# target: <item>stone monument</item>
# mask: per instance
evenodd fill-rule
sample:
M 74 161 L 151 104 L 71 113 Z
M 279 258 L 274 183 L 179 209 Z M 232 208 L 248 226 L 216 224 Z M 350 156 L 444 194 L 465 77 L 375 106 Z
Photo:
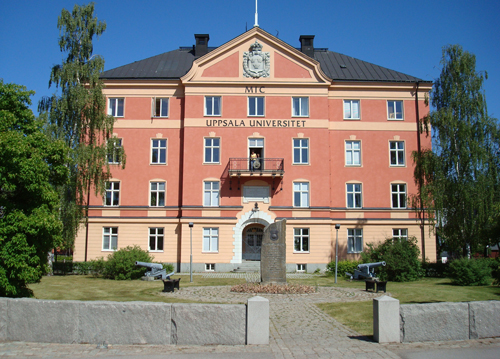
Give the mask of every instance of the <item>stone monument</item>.
M 286 283 L 286 220 L 281 220 L 267 226 L 264 230 L 261 251 L 261 282 L 266 283 Z

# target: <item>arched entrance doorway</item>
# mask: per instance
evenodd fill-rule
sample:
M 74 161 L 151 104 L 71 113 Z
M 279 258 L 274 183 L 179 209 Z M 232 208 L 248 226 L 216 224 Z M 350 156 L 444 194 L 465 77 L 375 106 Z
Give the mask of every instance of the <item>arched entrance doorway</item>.
M 245 227 L 243 232 L 242 241 L 242 259 L 247 260 L 260 261 L 261 257 L 261 252 L 263 233 L 264 226 L 259 224 L 252 224 Z

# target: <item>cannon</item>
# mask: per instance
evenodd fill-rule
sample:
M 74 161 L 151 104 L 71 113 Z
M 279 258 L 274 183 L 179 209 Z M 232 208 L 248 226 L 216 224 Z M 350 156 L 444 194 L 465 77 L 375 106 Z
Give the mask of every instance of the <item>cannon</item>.
M 383 261 L 382 262 L 368 263 L 358 265 L 357 268 L 354 273 L 354 279 L 367 278 L 373 278 L 375 277 L 374 268 L 381 266 L 385 266 L 387 262 Z
M 149 269 L 150 270 L 145 273 L 145 276 L 150 277 L 157 278 L 161 277 L 162 280 L 169 279 L 169 277 L 175 273 L 175 272 L 170 273 L 168 274 L 166 273 L 166 269 L 163 269 L 163 265 L 158 263 L 152 263 L 142 262 L 136 261 L 135 264 L 137 266 L 144 267 Z

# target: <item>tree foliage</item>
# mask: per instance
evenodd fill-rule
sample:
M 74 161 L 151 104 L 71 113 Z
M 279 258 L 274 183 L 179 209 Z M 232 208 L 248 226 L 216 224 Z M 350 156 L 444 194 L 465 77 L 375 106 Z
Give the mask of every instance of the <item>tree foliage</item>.
M 54 138 L 63 139 L 71 149 L 71 161 L 67 164 L 70 171 L 70 182 L 60 189 L 62 200 L 61 216 L 64 224 L 64 237 L 67 242 L 67 246 L 71 247 L 77 230 L 82 218 L 87 217 L 88 205 L 88 197 L 93 187 L 96 195 L 104 194 L 106 181 L 111 175 L 106 155 L 118 145 L 113 136 L 114 117 L 106 115 L 106 103 L 102 92 L 103 84 L 99 77 L 104 68 L 104 59 L 98 55 L 93 55 L 93 39 L 103 34 L 107 25 L 94 17 L 94 3 L 81 6 L 75 5 L 72 12 L 63 9 L 57 23 L 60 32 L 59 45 L 61 50 L 66 56 L 62 63 L 54 66 L 50 76 L 49 87 L 54 85 L 58 91 L 50 97 L 43 98 L 38 109 L 48 113 L 49 127 Z M 117 156 L 123 154 L 120 147 Z
M 59 216 L 59 196 L 53 185 L 61 185 L 66 182 L 68 170 L 66 166 L 68 150 L 63 141 L 51 141 L 44 131 L 44 122 L 35 118 L 29 107 L 31 103 L 30 96 L 35 92 L 26 90 L 25 86 L 6 84 L 0 78 L 0 296 L 19 297 L 32 295 L 31 291 L 27 288 L 27 284 L 38 281 L 45 272 L 48 251 L 60 243 L 62 226 Z
M 491 220 L 495 205 L 499 200 L 499 158 L 500 130 L 496 120 L 488 116 L 483 84 L 488 74 L 476 72 L 476 59 L 474 55 L 464 50 L 458 45 L 444 47 L 441 63 L 443 67 L 440 76 L 435 82 L 430 98 L 434 110 L 422 120 L 422 130 L 429 134 L 429 126 L 432 126 L 432 137 L 433 149 L 424 149 L 419 153 L 414 151 L 415 172 L 414 176 L 417 185 L 422 178 L 420 193 L 429 217 L 439 228 L 449 250 L 466 252 L 479 250 L 488 243 L 488 236 L 484 230 Z M 414 208 L 418 207 L 415 195 L 412 202 Z

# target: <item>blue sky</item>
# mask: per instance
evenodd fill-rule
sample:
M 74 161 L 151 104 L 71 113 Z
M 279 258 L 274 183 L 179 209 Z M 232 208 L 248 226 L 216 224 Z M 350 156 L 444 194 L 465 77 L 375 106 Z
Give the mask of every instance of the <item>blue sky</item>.
M 321 47 L 427 80 L 433 80 L 439 76 L 442 47 L 448 44 L 459 44 L 477 56 L 476 70 L 486 70 L 489 77 L 484 86 L 490 115 L 500 119 L 500 0 L 436 0 L 404 1 L 321 0 L 311 1 L 283 0 L 259 0 L 259 26 L 292 46 L 299 47 L 299 35 L 315 35 L 315 47 Z M 255 0 L 147 0 L 96 0 L 95 15 L 107 23 L 107 30 L 94 44 L 94 53 L 102 55 L 106 62 L 105 68 L 110 69 L 184 46 L 194 45 L 194 33 L 210 33 L 209 46 L 219 46 L 241 34 L 254 25 Z M 72 10 L 75 3 L 84 4 L 89 2 L 61 0 L 2 0 L 0 4 L 0 77 L 6 82 L 14 82 L 35 91 L 33 108 L 35 112 L 39 98 L 55 92 L 47 87 L 51 68 L 63 59 L 57 43 L 59 34 L 57 20 L 62 8 Z

